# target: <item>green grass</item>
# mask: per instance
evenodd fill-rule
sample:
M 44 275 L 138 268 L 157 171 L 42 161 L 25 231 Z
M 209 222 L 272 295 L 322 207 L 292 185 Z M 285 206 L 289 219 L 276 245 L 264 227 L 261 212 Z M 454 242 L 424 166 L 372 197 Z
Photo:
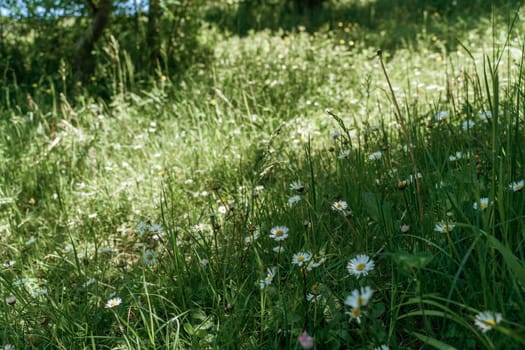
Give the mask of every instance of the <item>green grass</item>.
M 304 330 L 314 337 L 317 349 L 372 349 L 385 343 L 392 349 L 430 348 L 447 349 L 518 349 L 525 345 L 525 253 L 524 190 L 510 190 L 510 184 L 524 179 L 523 75 L 523 25 L 511 17 L 496 17 L 462 33 L 462 44 L 423 34 L 418 43 L 383 52 L 386 69 L 399 105 L 406 135 L 395 118 L 397 111 L 374 47 L 365 42 L 348 43 L 343 27 L 314 33 L 298 29 L 285 32 L 256 31 L 242 37 L 209 29 L 206 40 L 216 43 L 214 65 L 192 67 L 183 80 L 160 76 L 147 91 L 126 90 L 106 102 L 91 96 L 59 98 L 59 88 L 38 92 L 31 103 L 19 101 L 0 110 L 0 251 L 3 265 L 0 269 L 0 340 L 20 348 L 103 349 L 299 349 L 297 338 Z M 368 286 L 374 290 L 359 323 L 350 317 L 345 300 L 354 290 Z M 347 263 L 361 253 L 369 256 L 376 264 L 367 276 L 357 278 L 348 272 Z M 485 334 L 474 323 L 475 315 L 485 310 L 501 313 L 503 320 Z M 308 271 L 291 263 L 295 253 L 309 252 L 320 265 Z M 287 226 L 289 236 L 279 243 L 269 237 L 273 226 Z M 331 209 L 336 200 L 348 203 L 347 214 Z M 271 284 L 260 287 L 270 268 L 276 267 Z M 449 233 L 436 232 L 436 224 L 455 225 Z M 142 254 L 153 251 L 157 259 L 150 267 Z M 121 304 L 111 309 L 104 306 L 112 298 L 121 298 Z M 414 180 L 414 163 L 421 174 L 419 191 Z M 449 117 L 438 122 L 435 115 L 445 110 Z M 161 226 L 158 239 L 148 228 Z M 300 198 L 296 205 L 287 204 L 294 194 Z M 487 208 L 481 209 L 480 198 L 488 198 Z M 479 119 L 484 111 L 492 111 L 489 119 Z M 244 240 L 252 234 L 259 238 L 249 244 Z M 304 190 L 289 188 L 299 180 Z M 415 159 L 404 149 L 411 143 Z M 304 299 L 309 292 L 315 301 Z

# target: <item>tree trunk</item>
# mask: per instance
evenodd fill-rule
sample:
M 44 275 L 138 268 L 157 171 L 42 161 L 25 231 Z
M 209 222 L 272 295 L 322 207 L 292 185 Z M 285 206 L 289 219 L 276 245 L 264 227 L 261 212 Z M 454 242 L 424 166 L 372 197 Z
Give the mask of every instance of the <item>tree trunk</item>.
M 87 0 L 90 10 L 92 19 L 91 24 L 85 31 L 81 38 L 77 42 L 75 51 L 73 68 L 74 70 L 74 76 L 77 81 L 84 81 L 91 75 L 92 75 L 95 69 L 95 59 L 93 52 L 96 43 L 101 36 L 105 28 L 108 26 L 112 10 L 112 0 L 97 0 L 99 1 Z
M 149 55 L 149 59 L 148 66 L 151 68 L 155 68 L 161 64 L 161 42 L 160 23 L 162 12 L 160 0 L 149 0 L 148 28 L 147 37 L 147 42 Z

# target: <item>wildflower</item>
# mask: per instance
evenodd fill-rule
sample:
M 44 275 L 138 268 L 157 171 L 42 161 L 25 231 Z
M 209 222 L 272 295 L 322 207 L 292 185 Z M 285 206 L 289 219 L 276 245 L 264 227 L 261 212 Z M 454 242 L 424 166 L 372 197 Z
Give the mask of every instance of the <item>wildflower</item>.
M 348 208 L 347 202 L 340 200 L 341 201 L 337 201 L 332 204 L 332 209 L 336 211 L 343 211 Z
M 302 252 L 294 254 L 292 261 L 292 263 L 300 267 L 301 267 L 306 264 L 311 260 L 311 254 L 305 252 Z
M 463 156 L 462 152 L 458 151 L 454 154 L 456 155 L 450 155 L 449 157 L 449 161 L 455 161 L 461 159 Z
M 263 190 L 264 190 L 264 186 L 260 185 L 256 186 L 255 185 L 254 191 L 253 189 L 253 193 L 252 191 L 254 197 L 258 197 Z
M 369 286 L 354 290 L 345 300 L 345 305 L 350 306 L 354 308 L 360 308 L 367 305 L 373 294 L 373 292 L 371 288 Z
M 25 245 L 27 246 L 34 245 L 32 244 L 36 243 L 36 239 L 33 235 L 30 239 L 25 242 Z
M 446 111 L 440 111 L 435 115 L 434 119 L 437 121 L 443 121 L 449 118 L 449 113 Z
M 301 199 L 302 198 L 298 195 L 295 195 L 291 197 L 288 199 L 288 203 L 291 207 L 292 206 L 298 203 Z
M 308 292 L 306 296 L 306 300 L 310 302 L 317 302 L 321 300 L 322 299 L 322 295 L 317 293 L 317 294 L 312 293 Z
M 11 344 L 7 343 L 9 344 L 4 344 L 1 348 L 1 350 L 15 350 L 15 346 Z
M 197 224 L 192 227 L 192 231 L 196 233 L 201 233 L 205 231 L 207 227 L 208 226 L 204 223 L 201 223 Z
M 382 158 L 383 154 L 381 151 L 378 151 L 371 153 L 368 158 L 370 159 L 368 160 L 378 160 Z
M 480 120 L 485 121 L 486 121 L 492 117 L 492 112 L 489 110 L 482 112 L 479 118 Z
M 486 197 L 482 198 L 481 197 L 478 204 L 478 202 L 474 202 L 473 205 L 473 209 L 477 210 L 478 208 L 482 209 L 482 210 L 487 208 L 491 203 L 489 203 L 489 199 Z
M 479 312 L 475 317 L 475 325 L 484 333 L 488 332 L 490 330 L 495 326 L 502 321 L 502 317 L 501 313 L 497 313 L 490 311 Z
M 386 345 L 382 344 L 384 345 L 381 345 L 377 347 L 374 348 L 374 350 L 389 350 L 390 348 Z
M 413 183 L 411 182 L 415 181 L 415 177 L 416 178 L 414 175 L 410 174 L 408 179 L 406 181 L 409 183 Z M 423 177 L 422 174 L 418 172 L 417 174 L 417 178 L 419 179 Z
M 156 235 L 159 236 L 163 235 L 164 231 L 162 227 L 160 225 L 156 224 L 150 226 L 149 230 L 152 235 Z
M 414 145 L 412 144 L 406 144 L 402 146 L 402 150 L 406 153 L 410 150 L 408 149 L 413 149 L 414 147 Z
M 341 135 L 342 134 L 338 131 L 334 131 L 330 132 L 330 137 L 331 141 L 336 141 Z
M 277 253 L 281 253 L 285 251 L 285 248 L 281 246 L 277 246 L 272 249 L 272 250 Z
M 10 295 L 5 298 L 5 302 L 9 305 L 13 305 L 15 304 L 17 299 L 16 298 L 14 295 Z
M 524 186 L 524 180 L 519 180 L 521 181 L 514 182 L 510 184 L 509 183 L 509 187 L 512 191 L 517 192 L 522 190 Z
M 342 150 L 337 157 L 338 159 L 342 160 L 344 159 L 348 159 L 350 155 L 350 149 L 344 149 L 346 150 Z
M 351 319 L 356 319 L 357 323 L 360 324 L 363 313 L 361 307 L 367 305 L 373 294 L 372 288 L 368 287 L 364 287 L 359 290 L 357 289 L 353 291 L 351 295 L 347 296 L 344 303 L 348 306 L 352 307 L 351 311 L 347 313 Z
M 3 264 L 3 268 L 4 267 L 8 268 L 14 266 L 16 264 L 16 260 L 10 260 L 6 262 Z
M 151 266 L 155 265 L 157 261 L 157 254 L 154 250 L 150 249 L 148 249 L 143 253 L 142 258 L 143 261 L 146 265 Z
M 298 336 L 298 340 L 301 345 L 303 349 L 307 350 L 315 348 L 314 347 L 314 338 L 309 335 L 305 330 L 301 335 Z
M 228 213 L 229 208 L 223 205 L 222 205 L 218 207 L 218 211 L 219 213 L 224 215 Z
M 248 236 L 247 235 L 244 239 L 244 241 L 246 244 L 250 244 L 254 242 L 258 239 L 260 234 L 258 233 L 260 232 L 256 231 L 254 232 Z
M 206 267 L 209 263 L 209 260 L 207 259 L 200 259 L 200 263 L 202 267 Z
M 290 184 L 290 190 L 295 191 L 299 193 L 301 193 L 303 192 L 305 188 L 303 184 L 302 184 L 300 180 L 296 181 L 295 181 Z
M 435 231 L 442 233 L 448 233 L 452 231 L 456 225 L 442 222 L 435 225 Z
M 350 260 L 347 265 L 347 269 L 351 275 L 353 275 L 358 278 L 363 275 L 365 276 L 374 268 L 375 264 L 373 260 L 366 255 L 362 254 Z
M 92 277 L 90 278 L 85 282 L 82 285 L 83 288 L 87 288 L 88 287 L 96 282 L 96 279 Z
M 409 231 L 410 230 L 410 226 L 406 224 L 402 225 L 400 229 L 401 231 L 401 232 L 405 233 Z
M 346 312 L 350 317 L 351 321 L 352 319 L 356 319 L 357 323 L 360 324 L 361 322 L 361 317 L 363 313 L 360 308 L 352 308 L 350 312 Z
M 288 228 L 284 226 L 277 226 L 273 228 L 272 227 L 270 237 L 274 239 L 276 241 L 281 241 L 285 240 L 288 236 L 287 231 L 288 233 Z
M 105 305 L 105 308 L 113 308 L 121 304 L 122 300 L 121 298 L 115 297 L 117 298 L 112 298 L 107 301 Z
M 323 258 L 318 261 L 311 259 L 307 262 L 306 267 L 305 267 L 307 271 L 309 271 L 313 270 L 313 269 L 318 267 L 323 264 L 326 259 L 327 258 Z
M 259 282 L 261 290 L 267 287 L 272 284 L 274 278 L 277 271 L 277 267 L 267 268 L 267 273 L 266 277 Z
M 397 188 L 400 190 L 404 190 L 408 186 L 408 182 L 405 180 L 399 180 L 397 184 Z
M 472 129 L 475 124 L 476 123 L 472 120 L 466 120 L 466 121 L 462 123 L 462 130 L 466 132 L 471 129 Z

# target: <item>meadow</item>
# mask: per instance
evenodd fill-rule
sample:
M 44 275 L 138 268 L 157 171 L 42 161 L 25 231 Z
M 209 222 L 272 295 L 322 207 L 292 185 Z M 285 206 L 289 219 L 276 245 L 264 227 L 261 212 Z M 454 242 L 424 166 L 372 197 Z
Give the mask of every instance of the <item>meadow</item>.
M 329 25 L 248 28 L 238 36 L 226 23 L 210 22 L 199 39 L 213 46 L 213 59 L 207 64 L 196 63 L 179 79 L 159 71 L 147 89 L 133 82 L 134 67 L 127 64 L 116 43 L 111 48 L 116 62 L 108 77 L 118 93 L 108 99 L 80 90 L 73 96 L 42 78 L 29 92 L 16 86 L 4 87 L 0 113 L 0 345 L 5 349 L 520 349 L 525 347 L 525 165 L 524 9 L 509 6 L 464 23 L 434 11 L 412 30 L 404 22 L 369 28 L 357 20 L 335 20 Z

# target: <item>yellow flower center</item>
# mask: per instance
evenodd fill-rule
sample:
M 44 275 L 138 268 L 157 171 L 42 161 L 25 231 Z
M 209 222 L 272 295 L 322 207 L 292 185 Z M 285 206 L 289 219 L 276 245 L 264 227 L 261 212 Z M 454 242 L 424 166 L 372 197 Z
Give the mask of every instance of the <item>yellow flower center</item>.
M 486 202 L 482 202 L 481 201 L 480 206 L 482 209 L 486 209 L 488 207 L 488 203 Z
M 297 259 L 298 262 L 304 262 L 304 260 L 305 260 L 303 256 L 298 256 Z
M 281 230 L 277 230 L 275 233 L 275 235 L 279 237 L 283 235 L 285 233 Z
M 489 327 L 494 327 L 496 324 L 495 320 L 491 319 L 487 320 L 484 321 L 486 325 L 491 326 Z
M 366 299 L 362 297 L 358 297 L 358 305 L 364 305 L 366 303 Z
M 359 263 L 358 265 L 357 263 L 356 270 L 359 271 L 363 271 L 365 269 L 366 265 L 363 263 Z
M 353 308 L 351 311 L 352 315 L 356 318 L 360 317 L 361 315 L 362 314 L 360 309 L 358 308 Z

